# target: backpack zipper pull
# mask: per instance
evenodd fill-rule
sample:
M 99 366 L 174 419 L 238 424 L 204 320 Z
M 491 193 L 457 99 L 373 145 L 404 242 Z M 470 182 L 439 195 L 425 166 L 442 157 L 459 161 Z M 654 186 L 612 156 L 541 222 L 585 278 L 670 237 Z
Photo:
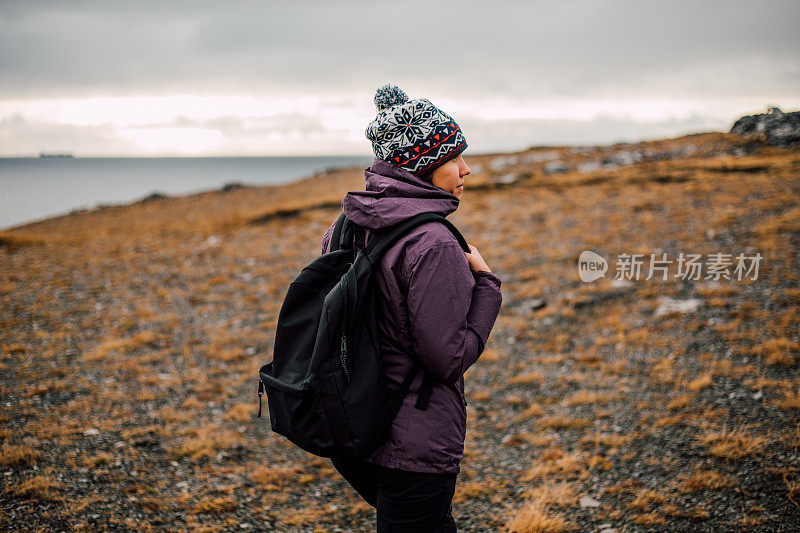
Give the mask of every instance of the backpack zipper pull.
M 260 378 L 259 380 L 258 391 L 259 403 L 258 418 L 261 418 L 262 408 L 262 396 L 264 393 L 264 386 L 263 382 Z
M 341 337 L 340 354 L 340 361 L 346 377 L 348 384 L 350 380 L 349 372 L 347 368 L 346 360 L 347 356 L 347 348 L 346 335 L 343 334 Z

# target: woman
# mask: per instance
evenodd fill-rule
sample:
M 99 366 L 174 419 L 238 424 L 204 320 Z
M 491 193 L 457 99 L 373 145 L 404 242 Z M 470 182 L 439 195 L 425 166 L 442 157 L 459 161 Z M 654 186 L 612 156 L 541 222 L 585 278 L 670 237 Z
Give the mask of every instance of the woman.
M 501 306 L 500 279 L 493 274 L 477 249 L 470 245 L 471 253 L 465 253 L 445 225 L 433 222 L 420 225 L 388 249 L 375 273 L 381 296 L 379 323 L 381 353 L 389 385 L 397 390 L 416 357 L 422 362 L 425 369 L 435 380 L 426 410 L 414 407 L 424 374 L 418 373 L 392 426 L 390 438 L 365 461 L 332 460 L 333 465 L 367 502 L 376 507 L 378 532 L 456 531 L 451 505 L 463 452 L 466 429 L 466 405 L 463 374 L 480 356 Z M 457 123 L 426 99 L 410 100 L 398 87 L 386 85 L 378 89 L 375 98 L 378 114 L 365 130 L 377 158 L 366 172 L 366 190 L 349 192 L 342 201 L 344 214 L 365 230 L 365 243 L 355 243 L 361 249 L 369 240 L 371 231 L 390 226 L 422 212 L 433 212 L 446 216 L 457 210 L 470 169 L 461 155 L 468 145 Z M 328 252 L 333 224 L 324 235 L 322 253 Z

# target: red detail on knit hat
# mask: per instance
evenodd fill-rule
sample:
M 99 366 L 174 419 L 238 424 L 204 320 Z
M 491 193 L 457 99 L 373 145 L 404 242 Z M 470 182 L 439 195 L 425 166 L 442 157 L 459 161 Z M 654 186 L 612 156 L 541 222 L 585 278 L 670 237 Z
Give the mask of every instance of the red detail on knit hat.
M 439 134 L 437 134 L 433 137 L 437 140 L 439 140 Z
M 454 127 L 454 124 L 452 123 L 448 124 L 452 127 Z
M 403 155 L 406 159 L 405 161 L 399 162 L 399 166 L 405 165 L 407 163 L 417 158 L 444 143 L 458 132 L 461 128 L 456 128 L 451 132 L 443 139 L 434 145 L 420 153 L 420 154 L 410 158 L 410 152 Z M 459 147 L 465 143 L 463 142 L 454 148 L 454 149 Z M 419 171 L 424 169 L 418 169 Z
M 416 152 L 419 152 L 419 147 L 417 146 L 415 146 L 414 149 Z
M 436 164 L 444 159 L 451 157 L 451 154 L 465 144 L 465 141 L 463 141 L 457 145 L 451 150 L 445 154 L 441 156 L 435 161 L 426 166 L 416 170 L 416 172 L 423 172 L 432 166 Z
M 394 157 L 395 161 L 398 161 L 399 163 L 399 157 Z

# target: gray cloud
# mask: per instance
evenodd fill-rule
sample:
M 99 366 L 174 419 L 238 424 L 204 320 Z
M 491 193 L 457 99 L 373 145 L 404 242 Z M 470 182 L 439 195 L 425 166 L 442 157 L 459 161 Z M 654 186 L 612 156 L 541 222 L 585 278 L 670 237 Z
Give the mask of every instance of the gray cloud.
M 322 2 L 248 1 L 229 3 L 195 0 L 119 2 L 96 1 L 8 0 L 0 3 L 0 104 L 14 100 L 179 94 L 252 95 L 261 98 L 301 94 L 342 96 L 347 114 L 370 115 L 372 91 L 383 82 L 398 83 L 412 98 L 449 99 L 472 107 L 472 114 L 455 114 L 468 136 L 473 151 L 499 151 L 539 144 L 593 144 L 727 128 L 738 115 L 762 111 L 767 104 L 795 109 L 800 103 L 800 4 L 794 0 L 771 0 L 758 3 L 741 0 L 676 1 L 664 3 L 623 0 L 422 2 L 417 0 L 395 3 L 359 1 Z M 360 128 L 338 129 L 334 120 L 302 113 L 283 112 L 270 116 L 235 116 L 222 109 L 217 117 L 205 119 L 182 116 L 138 128 L 203 128 L 221 133 L 220 151 L 234 153 L 241 147 L 275 147 L 276 134 L 315 139 L 307 146 L 327 146 L 329 153 L 365 153 L 370 151 Z M 475 115 L 474 104 L 501 97 L 511 106 L 556 98 L 569 99 L 651 100 L 692 99 L 708 103 L 708 111 L 692 107 L 693 114 L 641 123 L 633 117 L 599 115 L 588 120 L 484 120 Z M 131 148 L 120 125 L 80 126 L 25 116 L 14 110 L 0 118 L 0 155 L 25 154 L 41 150 L 97 154 L 122 154 Z M 346 98 L 363 94 L 363 108 Z
M 661 138 L 696 132 L 726 129 L 731 126 L 723 121 L 695 114 L 683 119 L 674 119 L 644 123 L 602 116 L 590 121 L 564 120 L 488 120 L 468 119 L 460 122 L 470 145 L 467 155 L 473 154 L 521 150 L 534 145 L 590 145 L 629 141 L 639 139 Z M 276 132 L 295 132 L 310 149 L 314 143 L 329 147 L 319 152 L 370 155 L 372 151 L 366 138 L 343 138 L 341 131 L 327 129 L 313 119 L 292 112 L 276 116 L 253 119 L 229 116 L 200 120 L 183 117 L 164 123 L 143 124 L 136 127 L 150 129 L 193 128 L 209 129 L 220 132 L 224 141 L 214 152 L 215 155 L 236 155 L 269 153 L 270 146 L 277 147 L 270 136 Z M 0 138 L 4 138 L 3 155 L 31 155 L 30 149 L 49 152 L 71 152 L 81 156 L 106 156 L 130 153 L 131 146 L 119 129 L 112 125 L 80 126 L 26 120 L 18 114 L 0 120 Z M 307 140 L 312 133 L 317 136 L 313 143 Z
M 42 151 L 47 152 L 61 152 L 124 154 L 129 148 L 129 143 L 119 137 L 115 127 L 111 125 L 91 126 L 81 126 L 49 122 L 28 120 L 20 115 L 11 115 L 0 118 L 0 139 L 2 139 L 2 156 L 30 156 Z
M 700 70 L 703 65 L 727 64 L 734 71 L 730 77 L 752 89 L 757 83 L 777 91 L 796 94 L 800 85 L 800 32 L 796 32 L 800 5 L 792 0 L 760 2 L 722 1 L 657 3 L 623 0 L 556 2 L 405 2 L 399 7 L 396 3 L 354 2 L 238 2 L 234 4 L 214 2 L 24 2 L 20 0 L 0 5 L 0 96 L 83 94 L 90 90 L 108 93 L 191 91 L 368 91 L 386 78 L 441 92 L 474 97 L 488 93 L 511 96 L 584 95 L 659 88 L 653 81 Z M 711 78 L 673 83 L 670 90 L 697 94 L 729 87 Z M 757 74 L 735 71 L 738 59 L 761 58 L 766 67 Z
M 640 122 L 601 116 L 591 121 L 563 120 L 542 120 L 462 121 L 461 125 L 471 147 L 476 147 L 470 150 L 473 154 L 523 150 L 532 146 L 587 145 L 612 144 L 618 142 L 628 142 L 634 140 L 657 139 L 698 132 L 715 131 L 731 127 L 726 122 L 695 114 L 685 118 L 650 122 Z

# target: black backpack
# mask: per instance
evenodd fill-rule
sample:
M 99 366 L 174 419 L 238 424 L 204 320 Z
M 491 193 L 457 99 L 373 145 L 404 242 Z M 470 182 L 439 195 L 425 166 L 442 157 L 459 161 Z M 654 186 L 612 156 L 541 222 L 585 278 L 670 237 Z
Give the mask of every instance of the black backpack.
M 445 217 L 434 213 L 422 213 L 390 227 L 374 231 L 364 251 L 354 246 L 356 234 L 364 231 L 342 213 L 332 231 L 330 250 L 305 267 L 290 285 L 279 313 L 272 360 L 260 368 L 258 389 L 260 418 L 262 393 L 266 392 L 272 430 L 282 435 L 307 452 L 324 457 L 366 458 L 388 439 L 392 423 L 415 376 L 421 368 L 425 374 L 415 407 L 426 410 L 434 380 L 417 358 L 398 391 L 391 390 L 387 385 L 379 349 L 378 316 L 378 286 L 374 283 L 373 268 L 390 246 L 416 226 L 432 221 L 442 222 L 452 232 L 466 253 L 470 250 L 463 236 Z

